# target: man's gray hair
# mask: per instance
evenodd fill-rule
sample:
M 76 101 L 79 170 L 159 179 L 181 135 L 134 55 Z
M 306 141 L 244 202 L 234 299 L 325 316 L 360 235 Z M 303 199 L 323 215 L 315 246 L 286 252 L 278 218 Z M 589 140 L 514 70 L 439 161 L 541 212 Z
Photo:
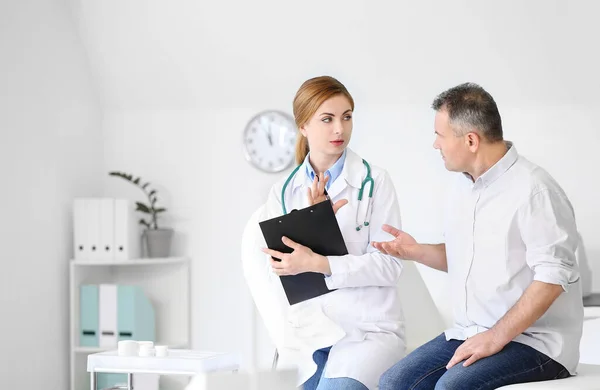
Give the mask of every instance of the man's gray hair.
M 487 140 L 491 142 L 503 141 L 503 133 L 501 119 L 497 106 L 492 96 L 480 86 L 474 83 L 465 83 L 442 92 L 432 103 L 432 108 L 437 111 L 445 110 L 448 112 L 450 123 L 457 135 L 463 135 L 469 132 L 476 131 Z

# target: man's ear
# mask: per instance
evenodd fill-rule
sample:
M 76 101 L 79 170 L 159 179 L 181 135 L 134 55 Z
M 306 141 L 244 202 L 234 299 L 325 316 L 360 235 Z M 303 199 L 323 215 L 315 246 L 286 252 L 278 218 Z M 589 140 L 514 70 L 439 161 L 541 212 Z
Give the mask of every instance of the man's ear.
M 480 144 L 480 138 L 478 134 L 474 132 L 471 132 L 466 134 L 466 142 L 468 147 L 472 150 L 477 150 Z

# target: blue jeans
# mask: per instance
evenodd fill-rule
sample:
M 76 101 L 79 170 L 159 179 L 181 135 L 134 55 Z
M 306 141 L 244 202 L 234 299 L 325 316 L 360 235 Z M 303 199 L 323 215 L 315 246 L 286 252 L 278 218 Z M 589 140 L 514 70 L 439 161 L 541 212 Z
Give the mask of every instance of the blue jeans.
M 320 350 L 315 351 L 313 355 L 313 359 L 317 365 L 317 369 L 314 375 L 305 382 L 302 387 L 303 390 L 369 390 L 362 383 L 354 379 L 345 377 L 341 378 L 324 378 L 324 371 L 329 355 L 331 347 L 327 347 Z
M 379 390 L 399 390 L 403 389 L 418 390 L 432 389 L 439 390 L 476 390 L 495 389 L 502 386 L 513 384 L 565 378 L 570 375 L 567 369 L 547 356 L 526 345 L 515 342 L 509 342 L 499 353 L 477 361 L 468 367 L 463 367 L 460 363 L 447 370 L 445 367 L 463 341 L 455 340 L 446 341 L 444 333 L 418 348 L 393 366 L 381 376 L 379 386 Z

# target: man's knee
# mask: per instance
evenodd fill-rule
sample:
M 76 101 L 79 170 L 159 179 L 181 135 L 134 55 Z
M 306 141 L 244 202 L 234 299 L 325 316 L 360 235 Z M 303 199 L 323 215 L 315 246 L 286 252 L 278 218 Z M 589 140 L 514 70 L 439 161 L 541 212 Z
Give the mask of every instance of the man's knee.
M 470 374 L 474 374 L 473 370 L 468 370 L 460 364 L 447 371 L 444 375 L 443 374 L 440 378 L 436 383 L 435 390 L 462 390 L 472 388 L 474 384 L 472 381 L 477 379 Z
M 339 378 L 322 378 L 318 385 L 317 390 L 336 390 L 340 389 L 351 390 L 369 390 L 366 386 L 357 380 L 352 378 L 344 377 Z
M 409 382 L 407 366 L 403 365 L 403 360 L 401 360 L 382 374 L 379 381 L 379 390 L 399 390 L 404 389 Z

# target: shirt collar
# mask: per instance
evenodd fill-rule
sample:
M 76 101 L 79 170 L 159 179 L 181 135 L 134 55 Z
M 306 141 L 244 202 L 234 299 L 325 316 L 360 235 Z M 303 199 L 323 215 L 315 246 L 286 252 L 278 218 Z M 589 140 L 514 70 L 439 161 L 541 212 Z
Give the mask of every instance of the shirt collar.
M 342 170 L 333 187 L 328 192 L 332 199 L 338 191 L 344 188 L 346 183 L 356 188 L 360 188 L 363 180 L 366 175 L 366 171 L 361 157 L 350 148 L 346 148 L 345 153 L 345 159 Z M 298 166 L 298 172 L 291 181 L 290 186 L 294 190 L 303 185 L 307 188 L 311 186 L 312 183 L 307 174 L 303 163 Z
M 328 169 L 324 174 L 329 176 L 329 179 L 326 185 L 327 190 L 333 183 L 339 177 L 342 172 L 346 158 L 347 153 L 345 149 L 340 158 L 335 162 L 333 166 Z M 309 161 L 310 152 L 305 158 L 304 163 L 306 174 L 311 182 L 313 181 L 316 173 L 315 172 Z
M 507 147 L 507 151 L 503 157 L 485 172 L 477 179 L 475 185 L 478 181 L 485 187 L 487 187 L 493 182 L 501 176 L 517 161 L 518 157 L 518 153 L 515 147 L 511 141 L 504 141 Z M 471 175 L 465 174 L 468 179 L 472 180 Z

